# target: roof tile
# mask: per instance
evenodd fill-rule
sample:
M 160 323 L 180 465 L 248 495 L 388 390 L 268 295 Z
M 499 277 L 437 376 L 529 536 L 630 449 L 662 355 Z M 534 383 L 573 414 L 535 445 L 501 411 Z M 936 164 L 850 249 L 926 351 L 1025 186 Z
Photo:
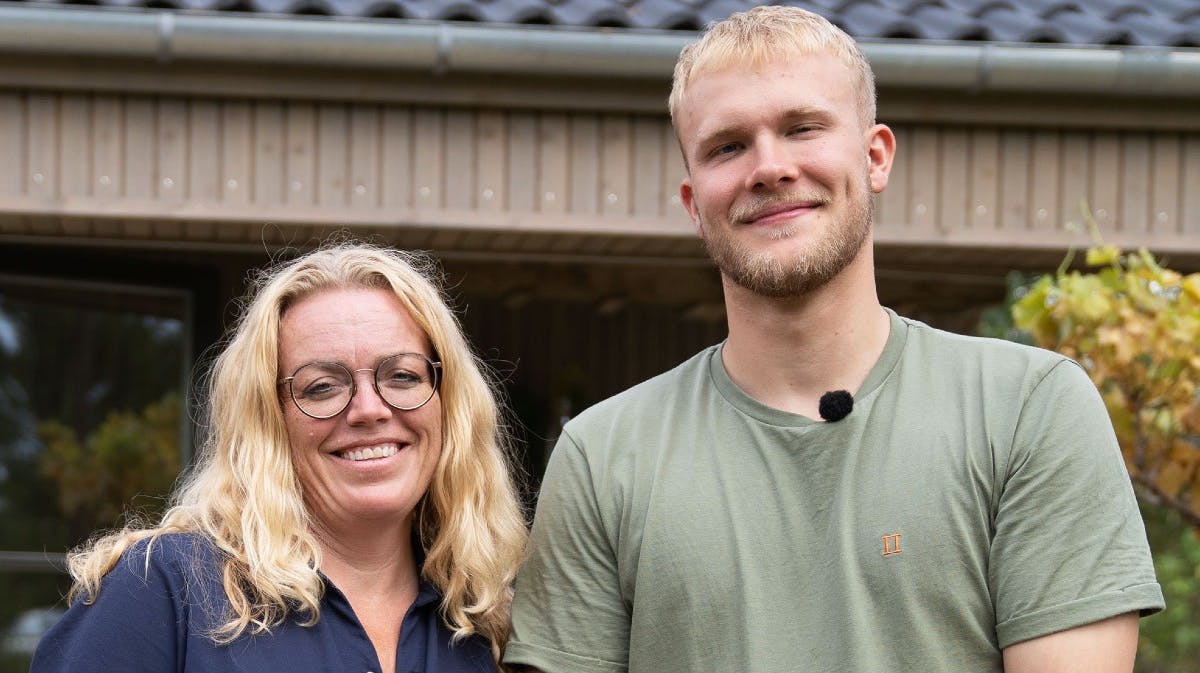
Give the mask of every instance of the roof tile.
M 1200 46 L 1200 8 L 1195 0 L 786 0 L 782 3 L 817 11 L 859 39 L 908 38 L 938 40 L 975 40 L 1016 42 L 1050 42 L 1077 45 L 1125 44 L 1143 46 L 1192 47 Z M 219 12 L 240 12 L 279 15 L 314 14 L 350 18 L 386 17 L 407 19 L 471 21 L 490 24 L 541 24 L 577 27 L 608 27 L 691 31 L 759 3 L 742 0 L 15 0 L 21 4 L 52 7 L 64 4 L 84 4 L 116 9 L 132 8 Z

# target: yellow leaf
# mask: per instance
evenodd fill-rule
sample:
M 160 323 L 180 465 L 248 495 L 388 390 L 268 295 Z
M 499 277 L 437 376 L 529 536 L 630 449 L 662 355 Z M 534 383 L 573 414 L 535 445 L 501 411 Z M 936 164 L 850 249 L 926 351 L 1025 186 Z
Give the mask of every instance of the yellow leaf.
M 1193 273 L 1181 280 L 1180 284 L 1187 296 L 1190 296 L 1193 301 L 1200 302 L 1200 273 Z
M 1090 266 L 1106 266 L 1114 263 L 1120 256 L 1121 252 L 1116 246 L 1109 244 L 1091 247 L 1087 250 L 1085 263 Z

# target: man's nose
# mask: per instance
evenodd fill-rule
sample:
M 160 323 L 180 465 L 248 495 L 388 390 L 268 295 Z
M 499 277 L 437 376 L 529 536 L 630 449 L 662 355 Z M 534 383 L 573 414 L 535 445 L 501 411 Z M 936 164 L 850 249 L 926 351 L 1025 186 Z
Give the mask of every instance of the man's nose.
M 782 184 L 794 182 L 798 177 L 798 170 L 795 162 L 781 140 L 773 137 L 759 137 L 752 148 L 754 163 L 752 171 L 747 180 L 747 188 L 752 191 L 771 190 Z

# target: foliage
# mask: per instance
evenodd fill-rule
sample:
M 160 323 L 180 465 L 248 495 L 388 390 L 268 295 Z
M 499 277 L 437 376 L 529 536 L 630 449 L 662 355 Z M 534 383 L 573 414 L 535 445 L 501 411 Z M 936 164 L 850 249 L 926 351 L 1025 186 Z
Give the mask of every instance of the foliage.
M 1055 274 L 1041 277 L 1011 306 L 1015 325 L 1029 332 L 1037 345 L 1055 350 L 1079 361 L 1100 391 L 1113 422 L 1133 482 L 1142 500 L 1175 509 L 1186 522 L 1200 529 L 1200 350 L 1200 272 L 1185 276 L 1160 265 L 1145 249 L 1124 255 L 1114 246 L 1097 241 L 1085 258 L 1092 272 L 1068 271 L 1070 255 Z
M 1004 303 L 983 309 L 975 332 L 980 336 L 1007 340 L 1028 345 L 1034 345 L 1031 335 L 1015 325 L 1012 315 L 1012 305 L 1026 295 L 1030 286 L 1037 278 L 1017 271 L 1010 271 L 1006 278 L 1007 291 Z
M 124 504 L 141 495 L 160 496 L 168 492 L 181 467 L 180 442 L 181 400 L 177 393 L 169 393 L 160 400 L 149 405 L 140 413 L 114 411 L 81 442 L 74 430 L 58 420 L 42 421 L 37 428 L 45 449 L 40 462 L 41 474 L 57 484 L 58 504 L 63 513 L 90 529 L 110 527 L 119 522 Z M 151 504 L 150 509 L 161 509 Z
M 1143 514 L 1154 557 L 1157 578 L 1163 590 L 1167 607 L 1164 612 L 1141 622 L 1136 670 L 1140 673 L 1195 673 L 1200 657 L 1200 532 L 1182 523 L 1177 512 L 1162 507 L 1144 505 Z
M 1158 398 L 1147 391 L 1153 387 L 1168 387 L 1161 377 L 1146 382 L 1154 365 L 1174 353 L 1176 361 L 1196 350 L 1195 341 L 1177 333 L 1175 340 L 1161 335 L 1164 325 L 1187 321 L 1185 303 L 1189 300 L 1194 320 L 1196 293 L 1183 297 L 1185 278 L 1165 271 L 1143 252 L 1125 256 L 1110 246 L 1099 244 L 1091 251 L 1090 262 L 1100 262 L 1100 270 L 1091 274 L 1067 273 L 1070 256 L 1055 275 L 1037 278 L 1014 272 L 1009 275 L 1006 302 L 983 313 L 977 331 L 982 335 L 1028 343 L 1036 339 L 1017 325 L 1037 328 L 1037 344 L 1067 352 L 1086 366 L 1101 390 L 1110 387 L 1105 399 L 1114 418 L 1123 418 L 1122 445 L 1128 461 L 1138 446 L 1131 433 L 1135 412 L 1128 406 L 1113 406 L 1113 387 L 1145 381 L 1130 394 L 1117 399 L 1126 402 L 1137 399 L 1153 402 Z M 1163 505 L 1152 491 L 1139 484 L 1143 513 L 1158 579 L 1166 600 L 1166 611 L 1141 622 L 1136 668 L 1137 673 L 1195 673 L 1200 659 L 1200 531 L 1184 513 Z M 1156 323 L 1161 316 L 1146 309 L 1172 301 L 1173 287 L 1179 288 L 1173 304 L 1174 315 Z M 1093 293 L 1109 303 L 1113 314 L 1099 317 Z M 1111 342 L 1115 334 L 1129 341 L 1120 354 Z M 1117 376 L 1119 363 L 1126 362 L 1133 371 Z M 1121 331 L 1132 314 L 1135 325 L 1131 331 Z M 1162 446 L 1162 435 L 1153 438 L 1151 446 Z M 1105 327 L 1106 343 L 1100 344 L 1100 328 Z M 1079 305 L 1091 306 L 1092 314 L 1079 309 Z M 1188 376 L 1181 366 L 1176 379 Z M 1145 432 L 1160 430 L 1151 422 Z M 1188 412 L 1194 413 L 1195 397 Z M 1194 391 L 1194 368 L 1190 385 Z M 1133 284 L 1132 293 L 1123 287 Z M 1145 413 L 1152 419 L 1161 415 Z M 1076 280 L 1090 276 L 1096 280 Z

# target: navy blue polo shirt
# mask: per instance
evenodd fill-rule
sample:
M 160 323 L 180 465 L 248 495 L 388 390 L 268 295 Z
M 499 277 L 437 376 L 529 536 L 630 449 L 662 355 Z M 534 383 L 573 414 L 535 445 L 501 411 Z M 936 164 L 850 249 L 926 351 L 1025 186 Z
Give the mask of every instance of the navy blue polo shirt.
M 89 606 L 77 601 L 39 643 L 30 673 L 192 672 L 245 671 L 378 673 L 380 668 L 375 650 L 344 595 L 326 578 L 319 623 L 305 628 L 292 619 L 271 628 L 270 634 L 245 635 L 226 645 L 216 645 L 209 635 L 223 620 L 229 606 L 220 579 L 219 556 L 209 539 L 197 534 L 169 534 L 157 539 L 147 560 L 145 540 L 127 551 L 114 568 L 104 577 L 97 602 Z M 449 631 L 438 614 L 439 592 L 422 579 L 417 598 L 404 617 L 396 661 L 396 673 L 492 673 L 496 671 L 487 640 L 475 635 L 452 646 Z

